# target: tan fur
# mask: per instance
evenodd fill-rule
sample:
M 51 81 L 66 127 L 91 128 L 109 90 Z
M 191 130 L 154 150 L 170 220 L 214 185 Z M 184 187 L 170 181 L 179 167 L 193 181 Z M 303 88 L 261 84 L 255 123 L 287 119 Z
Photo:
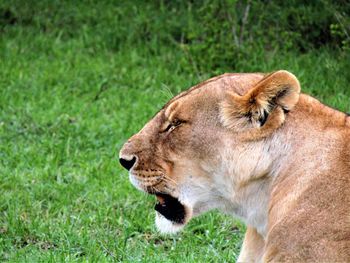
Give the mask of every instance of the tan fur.
M 256 263 L 260 262 L 261 257 L 262 259 L 265 243 L 265 242 L 261 235 L 257 232 L 255 228 L 249 227 L 247 227 L 243 244 L 242 245 L 241 253 L 238 259 L 237 258 L 237 262 L 243 262 Z
M 258 74 L 225 74 L 206 81 L 178 95 L 168 102 L 144 128 L 127 142 L 120 151 L 120 157 L 129 160 L 134 156 L 138 159 L 130 172 L 130 180 L 139 189 L 148 192 L 164 192 L 176 197 L 185 206 L 187 213 L 185 223 L 195 216 L 212 209 L 217 209 L 240 218 L 249 226 L 246 235 L 239 260 L 250 262 L 350 262 L 350 118 L 345 114 L 325 106 L 312 97 L 300 93 L 300 85 L 295 76 L 286 71 L 278 71 L 268 75 Z M 157 225 L 162 232 L 173 232 L 183 228 L 157 215 Z

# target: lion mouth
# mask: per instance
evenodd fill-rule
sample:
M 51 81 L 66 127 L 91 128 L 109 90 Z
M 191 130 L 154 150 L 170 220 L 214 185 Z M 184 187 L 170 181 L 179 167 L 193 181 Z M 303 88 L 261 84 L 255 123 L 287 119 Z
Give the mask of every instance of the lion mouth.
M 161 193 L 155 193 L 156 196 L 158 201 L 154 208 L 159 213 L 167 219 L 175 223 L 182 224 L 186 223 L 185 222 L 185 218 L 186 214 L 184 205 L 176 198 L 171 196 L 172 195 Z

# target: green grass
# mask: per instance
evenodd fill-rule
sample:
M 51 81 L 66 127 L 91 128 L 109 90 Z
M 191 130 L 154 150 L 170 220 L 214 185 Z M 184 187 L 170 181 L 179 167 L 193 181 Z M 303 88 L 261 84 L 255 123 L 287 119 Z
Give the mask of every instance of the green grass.
M 133 43 L 127 40 L 133 32 L 132 25 L 129 33 L 126 19 L 116 22 L 115 16 L 133 15 L 135 19 L 143 19 L 142 7 L 135 4 L 116 6 L 108 2 L 94 6 L 92 2 L 76 5 L 65 3 L 62 8 L 59 2 L 30 5 L 17 2 L 6 1 L 0 4 L 0 10 L 19 10 L 16 24 L 2 24 L 0 31 L 0 261 L 24 262 L 74 261 L 175 262 L 231 262 L 237 257 L 245 227 L 233 218 L 212 212 L 195 219 L 186 227 L 185 231 L 174 236 L 163 236 L 157 233 L 154 224 L 154 199 L 134 189 L 128 181 L 127 173 L 118 164 L 118 151 L 127 138 L 140 129 L 168 99 L 177 93 L 215 74 L 224 73 L 223 69 L 217 68 L 211 72 L 199 72 L 196 64 L 178 44 L 166 45 L 153 40 Z M 304 91 L 317 97 L 332 106 L 350 112 L 349 57 L 346 53 L 325 48 L 301 54 L 296 53 L 258 50 L 239 60 L 232 72 L 271 71 L 278 69 L 289 69 L 299 77 Z M 34 17 L 30 14 L 36 10 L 40 10 Z

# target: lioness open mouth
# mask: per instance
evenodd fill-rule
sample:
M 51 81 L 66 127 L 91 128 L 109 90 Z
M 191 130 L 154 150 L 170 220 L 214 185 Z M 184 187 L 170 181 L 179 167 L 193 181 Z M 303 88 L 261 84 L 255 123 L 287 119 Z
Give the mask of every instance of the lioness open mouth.
M 185 222 L 185 216 L 186 214 L 184 205 L 180 203 L 180 201 L 176 198 L 175 198 L 170 195 L 162 193 L 157 193 L 155 194 L 156 196 L 158 201 L 154 208 L 158 212 L 162 215 L 167 219 L 175 223 L 182 224 L 186 223 Z

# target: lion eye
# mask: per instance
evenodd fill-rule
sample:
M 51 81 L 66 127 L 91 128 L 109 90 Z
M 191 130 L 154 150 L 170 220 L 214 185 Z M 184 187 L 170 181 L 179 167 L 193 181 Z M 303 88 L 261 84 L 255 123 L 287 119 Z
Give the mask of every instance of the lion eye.
M 164 132 L 169 132 L 173 130 L 182 123 L 180 122 L 182 121 L 175 119 L 177 120 L 175 120 L 168 125 L 163 131 Z
M 168 132 L 173 126 L 173 124 L 171 123 L 166 127 L 166 129 L 162 131 L 164 132 Z

